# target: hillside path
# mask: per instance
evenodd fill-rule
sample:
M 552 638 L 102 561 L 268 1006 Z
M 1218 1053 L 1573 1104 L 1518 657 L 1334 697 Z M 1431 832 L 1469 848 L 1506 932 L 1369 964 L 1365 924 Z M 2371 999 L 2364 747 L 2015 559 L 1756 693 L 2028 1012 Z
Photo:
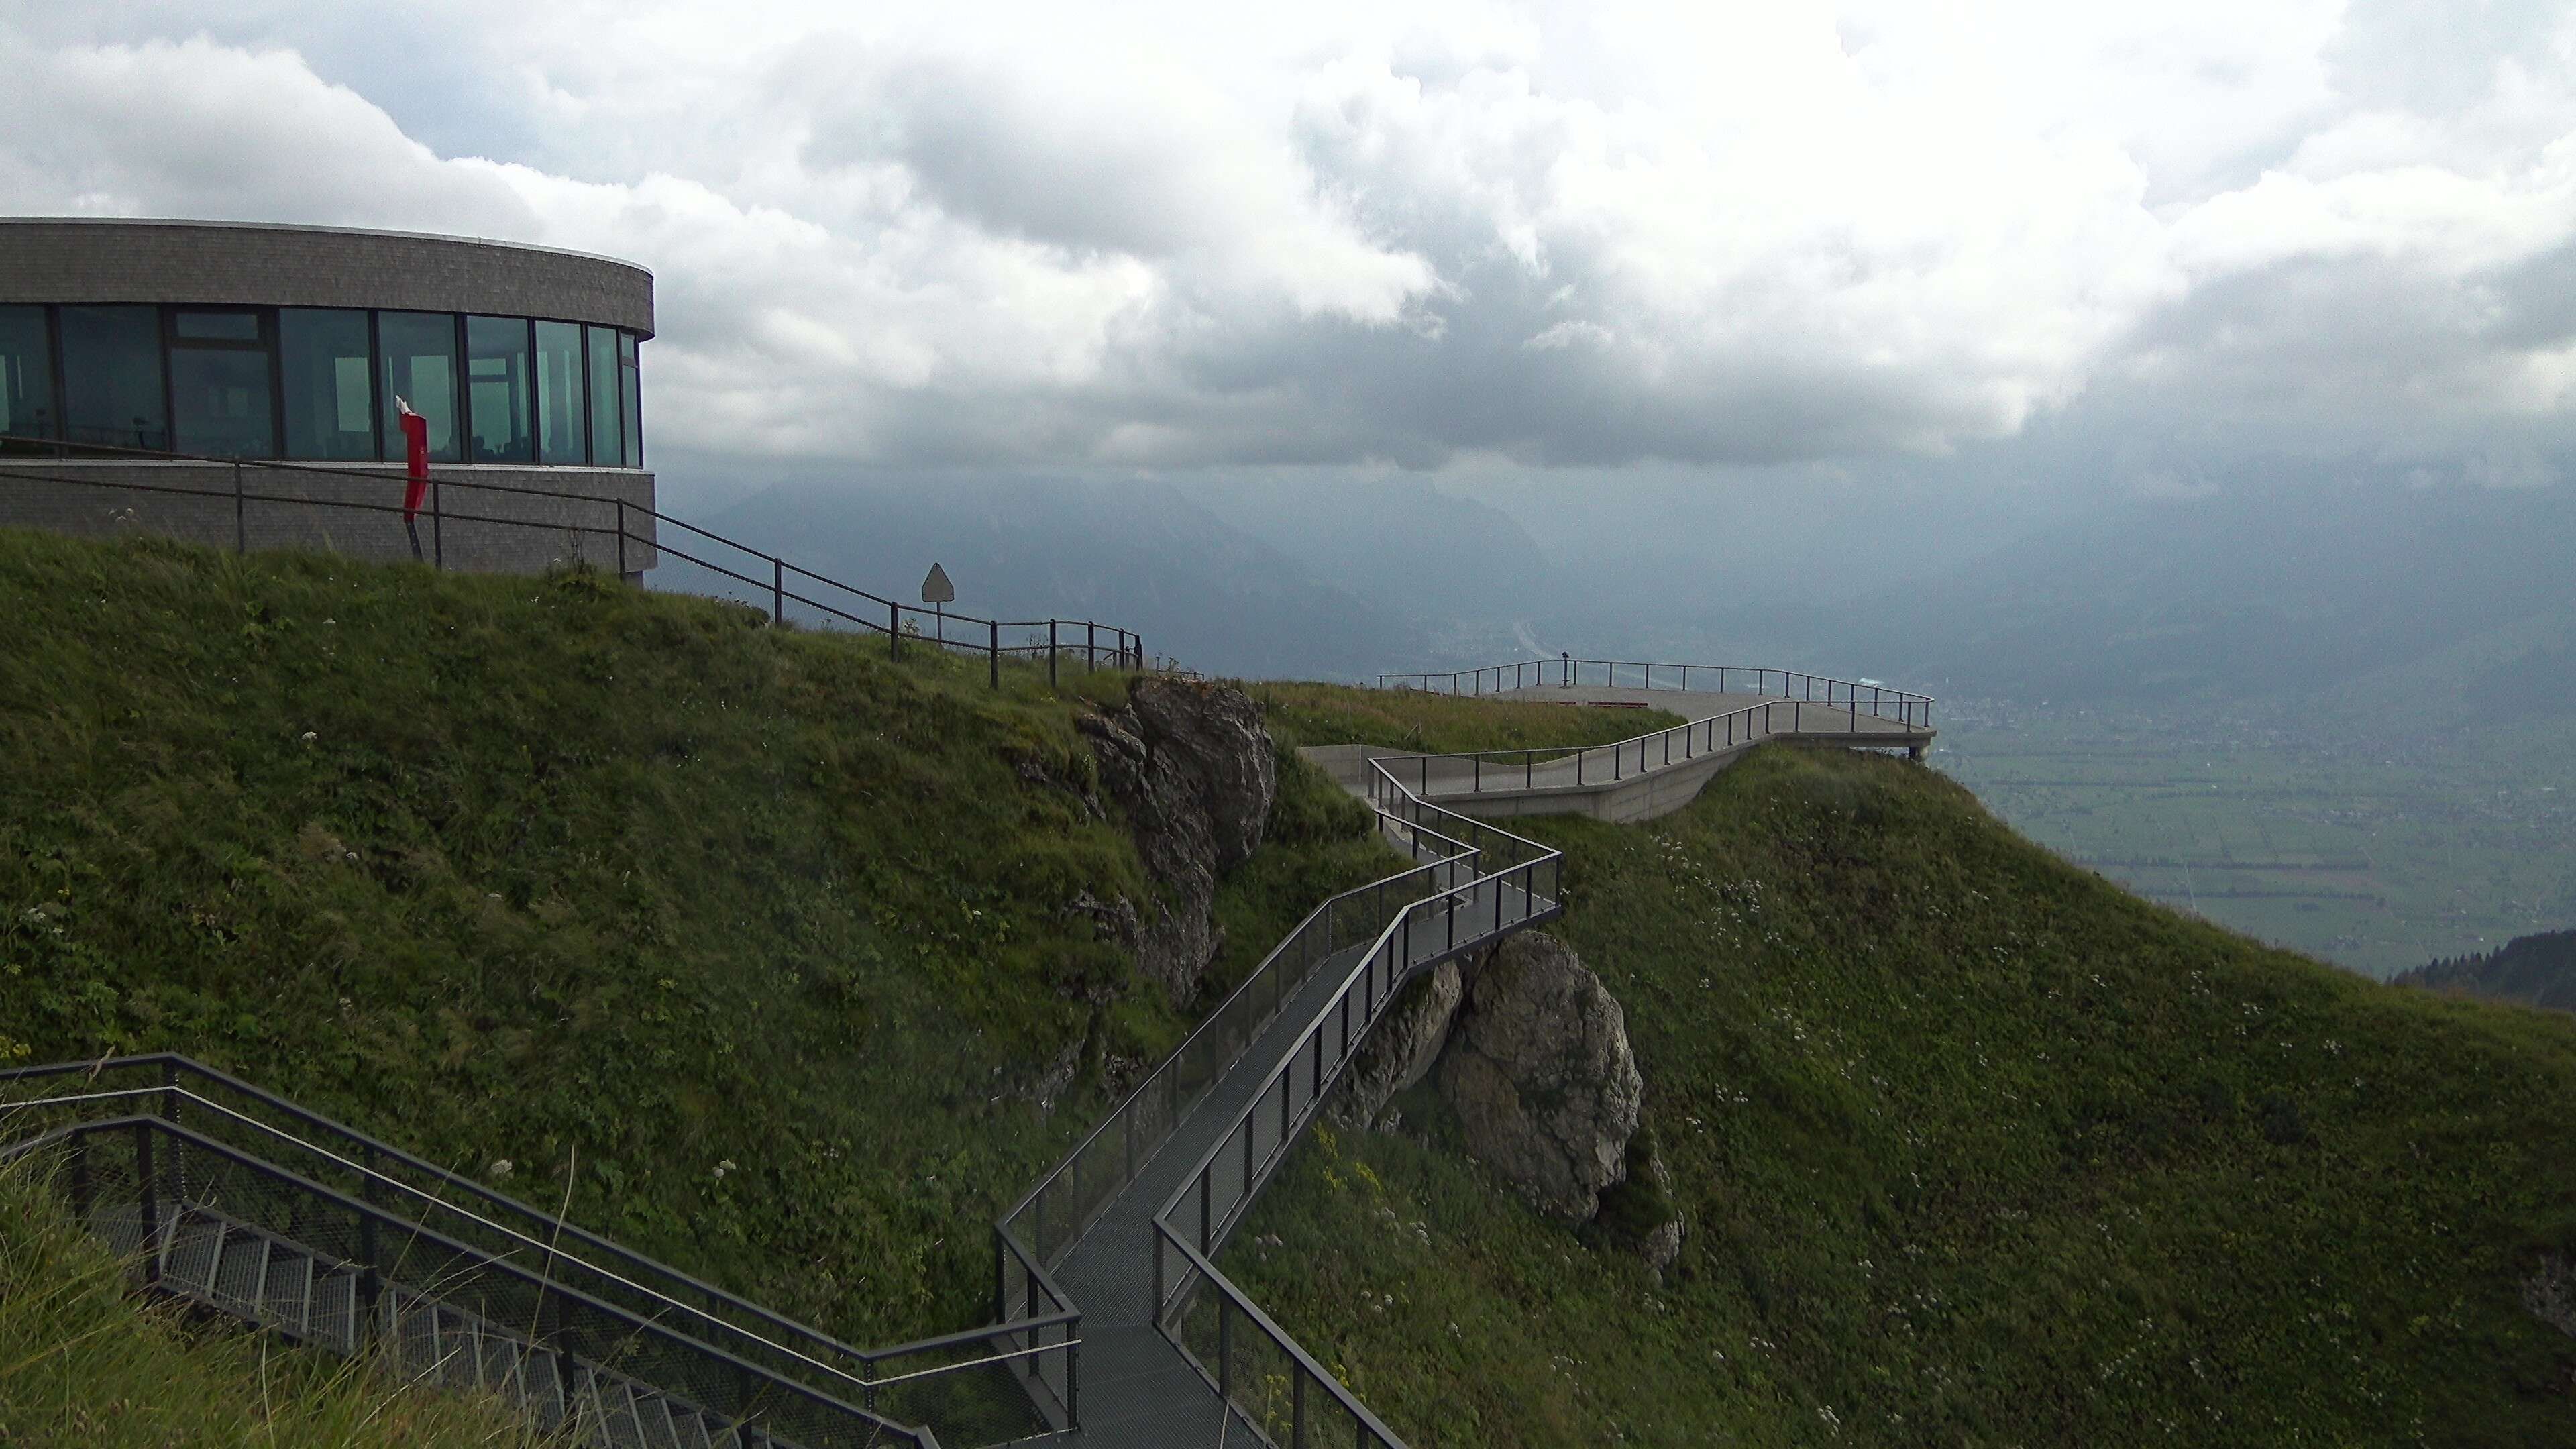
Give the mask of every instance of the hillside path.
M 1069 1252 L 1054 1276 L 1082 1311 L 1080 1429 L 1051 1436 L 1042 1443 L 1096 1449 L 1209 1449 L 1223 1442 L 1248 1448 L 1262 1442 L 1244 1421 L 1224 1426 L 1231 1409 L 1156 1325 L 1153 1217 L 1233 1127 L 1358 965 L 1369 944 L 1362 943 L 1327 956 L 1283 1003 L 1275 1017 Z M 1453 906 L 1461 938 L 1471 937 L 1468 924 L 1488 919 L 1499 905 L 1507 916 L 1519 916 L 1527 906 L 1516 887 L 1487 883 Z M 1431 931 L 1422 931 L 1407 972 L 1436 963 L 1446 952 Z

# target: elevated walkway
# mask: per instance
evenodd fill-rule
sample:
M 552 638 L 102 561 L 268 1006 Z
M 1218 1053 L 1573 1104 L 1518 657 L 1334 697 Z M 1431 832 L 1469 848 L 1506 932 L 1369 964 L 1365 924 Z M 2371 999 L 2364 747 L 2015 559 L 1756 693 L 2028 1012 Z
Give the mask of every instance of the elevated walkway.
M 1778 739 L 1804 739 L 1860 748 L 1901 749 L 1920 760 L 1936 737 L 1927 697 L 1784 671 L 1690 666 L 1652 666 L 1674 679 L 1778 680 L 1826 696 L 1822 699 L 1648 685 L 1520 683 L 1505 669 L 1411 679 L 1498 678 L 1493 687 L 1458 691 L 1503 702 L 1563 704 L 1570 707 L 1654 709 L 1682 715 L 1689 723 L 1605 746 L 1431 755 L 1364 745 L 1307 746 L 1299 752 L 1346 788 L 1365 794 L 1372 770 L 1381 769 L 1428 802 L 1481 818 L 1574 813 L 1621 824 L 1653 819 L 1684 807 L 1717 774 L 1755 745 Z

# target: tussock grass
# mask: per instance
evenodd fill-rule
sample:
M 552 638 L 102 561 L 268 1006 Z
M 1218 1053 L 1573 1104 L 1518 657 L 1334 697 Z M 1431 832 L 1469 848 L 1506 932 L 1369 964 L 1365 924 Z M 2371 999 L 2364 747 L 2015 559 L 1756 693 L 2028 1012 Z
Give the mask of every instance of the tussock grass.
M 0 1443 L 32 1449 L 455 1449 L 540 1449 L 551 1442 L 499 1402 L 407 1385 L 373 1358 L 343 1359 L 185 1318 L 174 1302 L 147 1303 L 124 1292 L 124 1268 L 76 1223 L 41 1176 L 35 1158 L 0 1164 Z
M 862 1345 L 980 1323 L 990 1306 L 990 1223 L 1097 1115 L 1105 1069 L 1154 1059 L 1190 1025 L 1071 904 L 1150 889 L 1113 802 L 1101 801 L 1077 713 L 1124 699 L 1121 675 L 1069 676 L 1061 697 L 1022 665 L 989 690 L 983 660 L 771 626 L 740 605 L 634 591 L 596 574 L 479 578 L 290 553 L 235 556 L 150 539 L 104 544 L 0 532 L 0 1065 L 163 1049 L 183 1051 L 592 1228 Z M 1275 840 L 1222 894 L 1230 980 L 1322 895 L 1384 869 L 1361 812 L 1290 756 Z
M 1669 1281 L 1536 1215 L 1445 1142 L 1436 1100 L 1414 1099 L 1401 1135 L 1319 1133 L 1256 1212 L 1228 1264 L 1248 1289 L 1416 1446 L 1670 1445 L 2576 1444 L 2576 1339 L 2528 1306 L 2576 1239 L 2576 1021 L 2559 1014 L 2440 1000 L 2374 983 L 2157 908 L 2015 836 L 1942 776 L 1884 758 L 1780 744 L 1757 751 L 1676 816 L 1632 828 L 1564 818 L 1514 822 L 1568 851 L 1568 937 L 1622 1000 L 1691 1237 Z

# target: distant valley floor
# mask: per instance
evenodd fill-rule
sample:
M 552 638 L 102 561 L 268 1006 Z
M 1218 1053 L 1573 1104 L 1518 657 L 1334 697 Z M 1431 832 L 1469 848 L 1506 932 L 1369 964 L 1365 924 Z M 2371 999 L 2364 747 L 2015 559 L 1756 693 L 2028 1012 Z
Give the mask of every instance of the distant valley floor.
M 2381 978 L 2435 959 L 2495 949 L 2513 936 L 2576 925 L 2576 722 L 2538 719 L 2485 730 L 2401 729 L 2364 721 L 2298 720 L 2271 713 L 2158 714 L 2123 706 L 2075 708 L 2003 701 L 1945 699 L 1933 763 L 1969 787 L 2006 822 L 2066 856 L 2152 898 L 2257 937 Z

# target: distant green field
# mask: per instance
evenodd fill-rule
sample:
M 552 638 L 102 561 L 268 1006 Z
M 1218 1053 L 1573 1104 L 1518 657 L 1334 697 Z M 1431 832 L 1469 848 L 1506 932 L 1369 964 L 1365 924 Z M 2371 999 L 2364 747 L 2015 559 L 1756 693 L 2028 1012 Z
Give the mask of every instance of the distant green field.
M 2495 948 L 2514 935 L 2576 925 L 2576 723 L 2544 720 L 2497 728 L 2426 728 L 2321 712 L 2305 719 L 2274 712 L 2159 717 L 2113 709 L 2055 709 L 1989 701 L 1945 701 L 1935 762 L 2010 824 L 2074 861 L 2155 899 L 2253 936 L 2382 978 L 2433 958 Z

